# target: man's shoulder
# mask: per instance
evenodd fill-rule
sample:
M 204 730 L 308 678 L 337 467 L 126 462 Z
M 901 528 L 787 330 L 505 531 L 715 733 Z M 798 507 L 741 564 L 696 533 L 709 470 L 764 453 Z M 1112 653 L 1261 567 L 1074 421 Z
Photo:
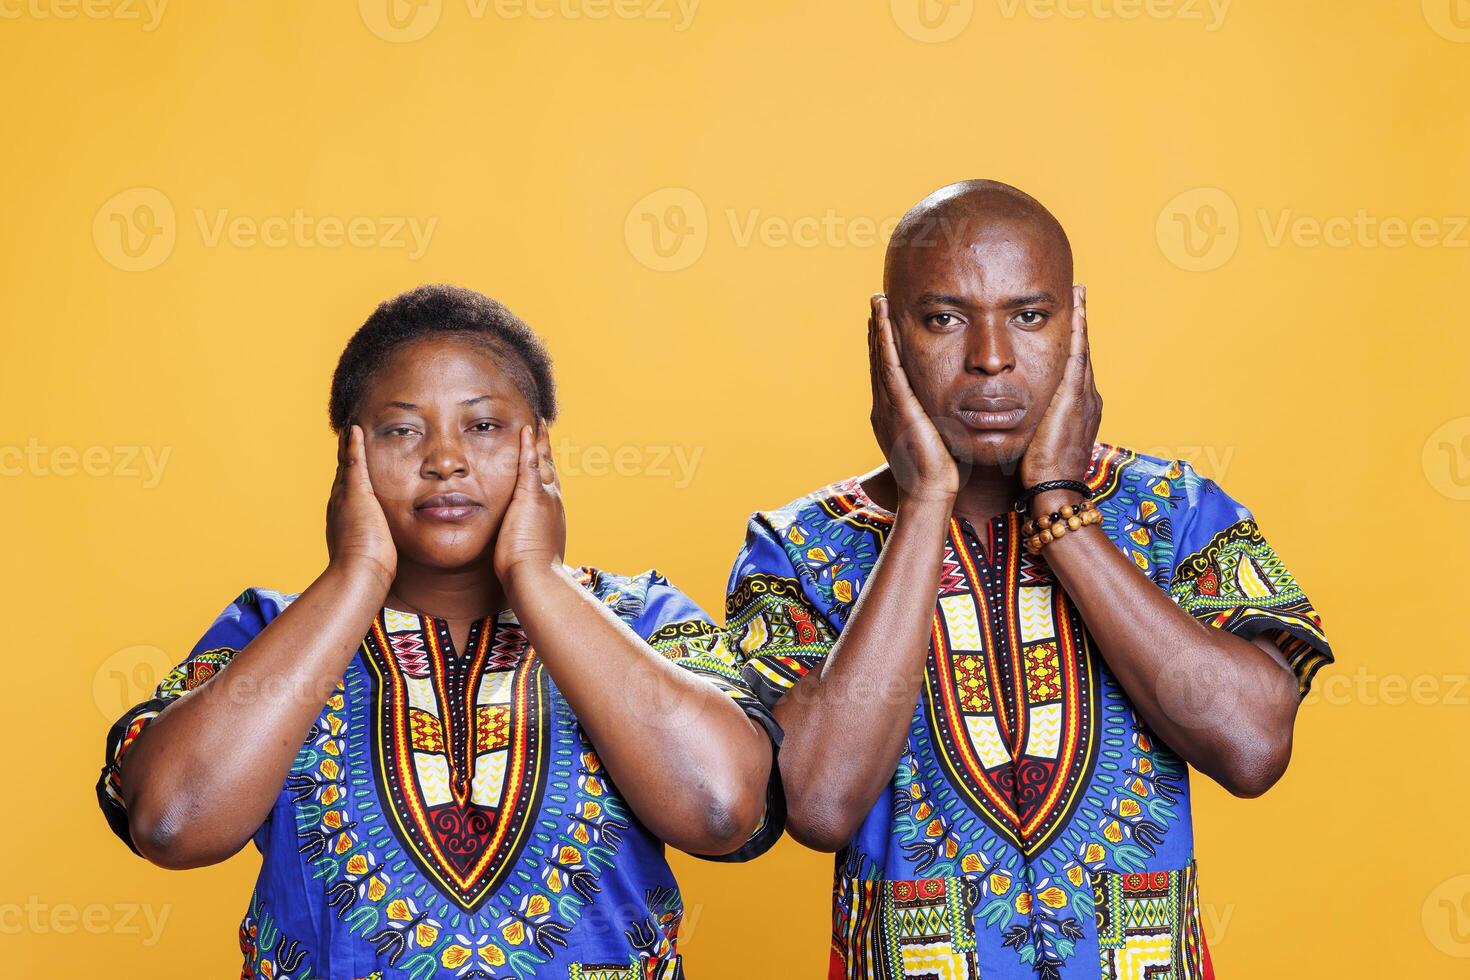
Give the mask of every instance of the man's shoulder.
M 751 523 L 763 525 L 779 533 L 795 526 L 817 530 L 831 523 L 856 521 L 880 525 L 892 524 L 892 515 L 875 504 L 864 492 L 860 476 L 851 476 L 825 484 L 778 507 L 756 510 L 751 517 Z
M 1187 463 L 1180 459 L 1153 455 L 1124 446 L 1100 442 L 1095 444 L 1088 472 L 1088 481 L 1096 484 L 1114 478 L 1141 480 L 1178 480 L 1191 471 Z
M 1215 480 L 1199 472 L 1189 458 L 1158 456 L 1111 444 L 1097 443 L 1088 472 L 1088 482 L 1093 488 L 1093 497 L 1101 505 L 1107 502 L 1122 503 L 1135 502 L 1140 499 L 1153 499 L 1165 503 L 1173 510 L 1186 510 L 1200 507 L 1209 508 L 1243 509 Z

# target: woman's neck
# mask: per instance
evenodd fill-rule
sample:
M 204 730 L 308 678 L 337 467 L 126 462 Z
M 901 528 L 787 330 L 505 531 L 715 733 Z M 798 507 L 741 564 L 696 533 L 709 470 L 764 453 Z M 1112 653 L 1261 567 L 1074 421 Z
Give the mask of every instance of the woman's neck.
M 407 562 L 400 558 L 399 566 L 386 602 L 390 608 L 427 615 L 453 622 L 474 621 L 497 615 L 507 604 L 503 587 L 495 575 L 489 559 L 465 569 L 449 570 Z

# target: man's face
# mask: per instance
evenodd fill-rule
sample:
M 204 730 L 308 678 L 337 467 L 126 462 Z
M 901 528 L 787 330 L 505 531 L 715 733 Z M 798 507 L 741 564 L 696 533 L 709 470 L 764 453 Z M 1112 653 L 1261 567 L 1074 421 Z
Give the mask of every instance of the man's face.
M 1071 262 L 1064 241 L 1027 221 L 999 219 L 970 225 L 963 234 L 946 236 L 943 232 L 902 245 L 889 260 L 887 296 L 905 367 L 916 395 L 930 418 L 955 421 L 939 428 L 955 458 L 984 466 L 1004 466 L 1017 462 L 1024 453 L 1062 377 L 1069 348 L 1072 306 Z

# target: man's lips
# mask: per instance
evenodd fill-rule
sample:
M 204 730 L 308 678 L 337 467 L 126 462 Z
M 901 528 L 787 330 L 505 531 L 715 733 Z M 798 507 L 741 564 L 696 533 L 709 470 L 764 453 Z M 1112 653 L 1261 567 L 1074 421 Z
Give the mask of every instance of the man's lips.
M 441 521 L 460 521 L 466 519 L 482 508 L 480 503 L 467 495 L 455 493 L 433 495 L 415 504 L 415 511 L 426 519 Z
M 973 430 L 986 431 L 1001 431 L 1015 428 L 1024 419 L 1027 410 L 1018 399 L 1006 396 L 986 396 L 966 399 L 955 412 L 958 418 Z

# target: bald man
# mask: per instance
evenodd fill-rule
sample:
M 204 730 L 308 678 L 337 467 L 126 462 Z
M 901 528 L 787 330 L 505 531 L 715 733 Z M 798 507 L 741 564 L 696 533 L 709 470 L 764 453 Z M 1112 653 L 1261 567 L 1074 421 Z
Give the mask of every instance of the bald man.
M 1316 670 L 1332 659 L 1317 613 L 1243 507 L 1188 465 L 1096 442 L 1102 404 L 1092 376 L 1084 287 L 1074 285 L 1071 244 L 1057 219 L 1028 194 L 994 181 L 970 181 L 943 188 L 917 204 L 896 228 L 886 259 L 884 293 L 872 298 L 868 335 L 873 396 L 871 423 L 887 464 L 754 516 L 732 575 L 727 610 L 735 645 L 749 651 L 742 673 L 786 730 L 779 758 L 791 836 L 814 849 L 836 852 L 831 977 L 987 978 L 1212 977 L 1201 928 L 1188 787 L 1189 765 L 1242 798 L 1263 794 L 1287 769 L 1297 708 Z

